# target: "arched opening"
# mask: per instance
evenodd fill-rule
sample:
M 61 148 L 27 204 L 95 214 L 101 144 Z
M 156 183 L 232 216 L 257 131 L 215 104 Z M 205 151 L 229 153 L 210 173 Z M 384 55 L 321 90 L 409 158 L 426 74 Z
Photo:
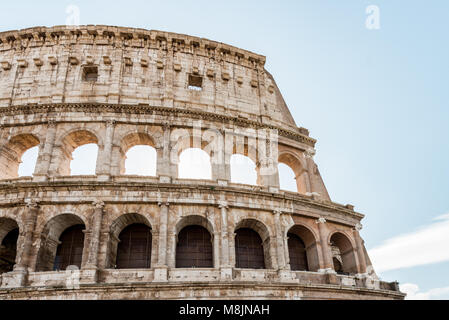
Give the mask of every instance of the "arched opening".
M 319 262 L 319 258 L 316 239 L 313 233 L 309 229 L 302 225 L 295 225 L 289 230 L 287 235 L 288 241 L 289 261 L 291 270 L 296 271 L 317 271 L 320 267 Z
M 132 224 L 123 229 L 119 236 L 119 241 L 117 252 L 116 264 L 118 269 L 136 269 L 151 268 L 152 237 L 151 228 L 144 224 Z
M 16 260 L 17 248 L 17 242 L 19 234 L 19 229 L 17 224 L 14 220 L 5 218 L 0 218 L 0 274 L 9 272 L 13 271 Z
M 70 164 L 70 171 L 72 176 L 85 175 L 95 175 L 96 169 L 96 161 L 98 153 L 98 145 L 94 144 L 86 144 L 75 149 L 72 154 L 72 160 Z
M 330 240 L 331 247 L 334 264 L 334 269 L 337 273 L 349 275 L 350 274 L 357 274 L 357 265 L 356 258 L 353 247 L 350 240 L 343 234 L 338 232 L 333 234 Z
M 84 225 L 75 225 L 66 229 L 60 236 L 55 258 L 53 270 L 57 271 L 62 270 L 66 270 L 70 266 L 75 266 L 80 269 L 81 267 L 84 244 Z
M 255 269 L 265 269 L 265 264 L 264 249 L 263 245 L 262 240 L 258 233 L 253 230 L 249 228 L 241 228 L 236 231 L 235 242 L 236 268 Z
M 294 234 L 288 233 L 288 245 L 290 262 L 290 266 L 292 271 L 308 271 L 308 267 L 307 254 L 306 250 L 305 245 L 301 238 Z
M 58 169 L 57 171 L 59 175 L 67 176 L 70 175 L 74 176 L 81 175 L 95 175 L 99 147 L 97 137 L 92 133 L 86 130 L 80 130 L 69 134 L 62 140 L 61 147 L 56 151 L 60 155 L 54 158 L 59 160 Z
M 157 168 L 157 154 L 154 142 L 151 136 L 142 132 L 128 134 L 122 141 L 120 150 L 121 154 L 120 174 L 145 176 L 156 176 Z
M 191 225 L 183 228 L 179 233 L 177 238 L 176 255 L 176 268 L 213 268 L 213 248 L 211 235 L 207 229 L 198 225 Z
M 110 236 L 106 260 L 107 267 L 122 269 L 145 269 L 151 267 L 152 249 L 153 241 L 151 225 L 147 218 L 142 215 L 135 213 L 130 213 L 119 216 L 111 225 Z
M 74 214 L 61 214 L 48 221 L 41 234 L 40 244 L 36 266 L 36 271 L 66 270 L 68 266 L 74 266 L 81 268 L 83 256 L 84 242 L 84 231 L 86 228 L 82 219 Z
M 231 182 L 236 183 L 251 185 L 258 185 L 258 175 L 255 163 L 249 157 L 239 154 L 233 154 L 230 159 L 231 177 Z
M 283 190 L 301 193 L 302 194 L 306 194 L 309 189 L 309 180 L 308 173 L 306 169 L 306 163 L 302 160 L 297 157 L 289 152 L 285 152 L 280 154 L 278 160 L 279 163 L 278 167 L 280 187 Z
M 282 163 L 281 162 L 278 166 L 279 177 L 280 189 L 283 190 L 287 191 L 296 192 L 298 191 L 295 173 L 294 172 L 290 167 Z
M 22 134 L 14 137 L 4 146 L 0 150 L 0 179 L 12 179 L 17 178 L 20 176 L 33 176 L 35 166 L 37 160 L 38 146 L 40 142 L 38 138 L 31 134 Z
M 125 174 L 128 175 L 151 176 L 156 176 L 156 171 L 157 155 L 156 150 L 152 147 L 147 146 L 143 145 L 138 145 L 129 149 L 126 154 L 125 169 Z
M 212 178 L 211 160 L 209 155 L 205 151 L 198 148 L 190 148 L 183 151 L 179 156 L 178 173 L 178 177 L 181 179 L 194 179 L 211 180 Z

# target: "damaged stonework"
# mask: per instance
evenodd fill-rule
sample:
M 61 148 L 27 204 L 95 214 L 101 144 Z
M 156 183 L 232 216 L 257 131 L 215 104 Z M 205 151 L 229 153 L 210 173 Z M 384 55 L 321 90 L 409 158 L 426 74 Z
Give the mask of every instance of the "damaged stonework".
M 377 277 L 360 234 L 362 214 L 355 211 L 353 206 L 332 202 L 314 158 L 316 141 L 305 128 L 297 126 L 272 76 L 265 68 L 266 57 L 218 42 L 186 35 L 149 30 L 103 26 L 40 27 L 0 33 L 0 299 L 367 299 L 404 299 L 396 283 L 381 282 Z M 180 153 L 191 147 L 206 151 L 211 163 L 211 180 L 180 179 L 178 169 Z M 126 153 L 131 147 L 146 145 L 156 150 L 156 176 L 125 175 Z M 94 175 L 72 177 L 70 167 L 73 151 L 84 144 L 97 144 L 98 150 Z M 256 165 L 257 185 L 238 184 L 231 181 L 231 157 L 236 154 L 248 157 Z M 18 170 L 24 152 L 38 146 L 38 158 L 33 177 L 19 177 Z M 279 163 L 289 166 L 295 174 L 297 192 L 280 190 L 278 167 Z

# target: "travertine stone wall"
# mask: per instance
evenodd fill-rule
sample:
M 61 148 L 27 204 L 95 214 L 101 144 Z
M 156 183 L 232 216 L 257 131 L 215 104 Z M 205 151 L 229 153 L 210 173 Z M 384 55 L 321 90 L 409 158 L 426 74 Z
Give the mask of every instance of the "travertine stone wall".
M 12 229 L 19 228 L 16 263 L 12 272 L 0 275 L 0 299 L 55 298 L 104 299 L 137 298 L 214 298 L 363 299 L 403 299 L 396 284 L 384 283 L 376 277 L 359 232 L 363 216 L 350 205 L 341 205 L 331 201 L 314 159 L 316 142 L 305 129 L 297 127 L 272 77 L 264 68 L 265 57 L 210 40 L 163 32 L 101 26 L 76 27 L 37 28 L 0 33 L 0 242 Z M 132 223 L 144 223 L 152 229 L 151 268 L 139 270 L 117 270 L 115 264 L 120 232 Z M 176 269 L 176 244 L 178 232 L 188 225 L 201 225 L 210 232 L 213 244 L 213 269 Z M 84 224 L 85 236 L 81 271 L 52 271 L 56 249 L 63 231 L 76 224 Z M 235 267 L 235 231 L 241 227 L 253 229 L 262 237 L 266 270 L 239 269 Z M 212 180 L 184 180 L 178 178 L 178 158 L 181 151 L 191 147 L 202 148 L 210 155 L 212 162 Z M 134 145 L 150 145 L 157 151 L 156 177 L 124 176 L 125 153 Z M 99 148 L 95 176 L 70 176 L 71 154 L 75 147 L 94 142 Z M 232 184 L 229 160 L 236 152 L 248 156 L 257 164 L 258 186 Z M 289 264 L 288 233 L 297 234 L 305 243 L 309 265 L 308 272 L 292 271 Z M 39 153 L 33 177 L 18 177 L 18 169 L 23 152 L 39 145 Z M 285 163 L 295 171 L 298 193 L 279 190 L 278 163 Z M 339 246 L 344 265 L 350 266 L 350 274 L 335 274 L 331 246 Z M 191 75 L 202 78 L 201 90 L 188 87 Z M 212 147 L 210 141 L 220 142 Z

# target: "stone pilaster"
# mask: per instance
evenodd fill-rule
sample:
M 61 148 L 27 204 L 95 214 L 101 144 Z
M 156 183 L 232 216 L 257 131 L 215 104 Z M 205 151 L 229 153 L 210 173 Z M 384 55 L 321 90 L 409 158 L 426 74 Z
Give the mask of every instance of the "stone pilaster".
M 155 281 L 164 282 L 168 281 L 168 258 L 167 254 L 168 226 L 169 202 L 165 203 L 160 202 L 159 205 L 160 209 L 159 220 L 158 245 L 158 251 L 157 264 L 155 267 Z
M 23 228 L 19 234 L 16 263 L 12 272 L 3 275 L 2 287 L 7 288 L 16 288 L 25 286 L 26 284 L 32 257 L 32 248 L 34 233 L 39 207 L 37 202 L 30 200 L 26 202 L 26 208 L 23 217 Z
M 161 183 L 170 183 L 173 178 L 177 178 L 176 175 L 177 170 L 176 165 L 171 163 L 170 155 L 171 147 L 170 134 L 171 136 L 171 128 L 169 124 L 165 123 L 163 127 L 163 134 L 162 145 L 156 147 L 157 155 L 157 175 Z
M 102 155 L 96 169 L 99 179 L 104 180 L 109 180 L 111 173 L 112 150 L 113 142 L 113 138 L 115 127 L 115 120 L 108 120 L 106 123 L 106 130 L 103 150 L 102 151 Z
M 281 270 L 285 270 L 286 268 L 286 261 L 284 245 L 284 236 L 281 223 L 280 218 L 282 211 L 276 210 L 272 213 L 274 213 L 275 220 L 276 242 L 276 248 L 278 264 L 278 268 Z
M 368 271 L 366 266 L 367 265 L 363 248 L 363 241 L 360 235 L 360 230 L 362 229 L 362 225 L 361 224 L 357 224 L 353 230 L 353 233 L 356 244 L 356 248 L 358 260 L 359 262 L 358 267 L 358 271 L 360 274 L 364 274 Z
M 332 255 L 329 243 L 327 241 L 329 231 L 328 231 L 326 219 L 322 218 L 320 218 L 315 222 L 318 224 L 320 239 L 321 248 L 322 256 L 322 263 L 320 264 L 321 270 L 319 271 L 328 272 L 333 272 L 334 270 L 333 266 Z
M 101 227 L 103 219 L 104 212 L 104 208 L 105 204 L 101 200 L 93 202 L 94 209 L 93 214 L 90 221 L 89 239 L 87 256 L 87 260 L 84 265 L 82 269 L 92 271 L 88 275 L 88 279 L 82 279 L 82 281 L 87 282 L 96 282 L 98 277 L 97 272 L 99 265 L 99 261 L 98 261 L 100 245 Z
M 55 142 L 56 138 L 56 124 L 54 120 L 49 120 L 47 125 L 47 129 L 45 142 L 38 159 L 33 178 L 36 181 L 45 181 L 48 179 L 51 160 Z

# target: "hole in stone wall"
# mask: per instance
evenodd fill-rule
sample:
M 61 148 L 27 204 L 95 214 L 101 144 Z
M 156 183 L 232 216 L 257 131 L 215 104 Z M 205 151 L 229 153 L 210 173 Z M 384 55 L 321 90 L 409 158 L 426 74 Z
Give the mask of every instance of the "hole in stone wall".
M 201 76 L 194 75 L 190 74 L 189 77 L 188 81 L 189 79 L 188 88 L 189 90 L 202 91 L 202 84 L 203 80 Z
M 87 66 L 83 68 L 83 79 L 84 81 L 95 82 L 98 80 L 98 67 L 94 66 Z

